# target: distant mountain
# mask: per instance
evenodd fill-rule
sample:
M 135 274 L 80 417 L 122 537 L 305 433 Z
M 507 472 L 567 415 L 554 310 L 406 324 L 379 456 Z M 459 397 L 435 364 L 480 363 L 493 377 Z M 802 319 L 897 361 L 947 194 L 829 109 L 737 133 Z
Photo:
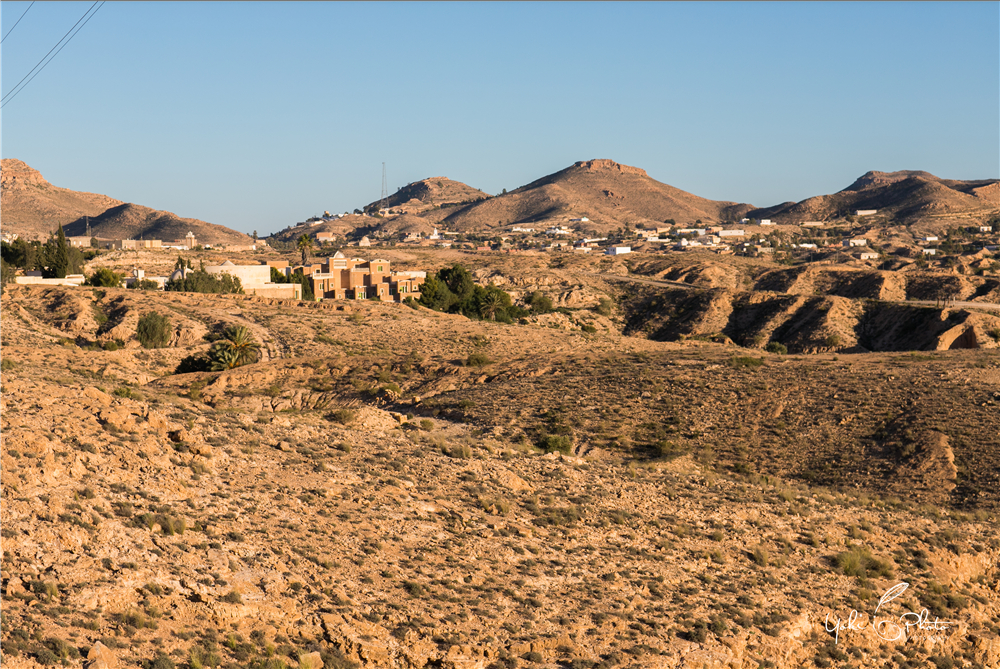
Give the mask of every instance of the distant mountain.
M 587 227 L 603 233 L 626 224 L 662 225 L 665 220 L 672 219 L 680 224 L 691 224 L 700 219 L 704 224 L 736 220 L 752 209 L 753 205 L 705 199 L 652 179 L 644 170 L 604 159 L 578 162 L 567 168 L 537 180 L 508 193 L 468 205 L 447 215 L 443 223 L 451 228 L 463 231 L 538 222 L 564 222 L 574 218 L 588 218 Z
M 466 184 L 443 177 L 430 177 L 406 185 L 387 198 L 387 208 L 394 211 L 398 210 L 408 214 L 423 213 L 438 207 L 446 207 L 487 199 L 489 195 Z M 364 207 L 364 211 L 375 214 L 380 208 L 380 201 L 375 201 Z
M 821 221 L 840 218 L 859 210 L 876 209 L 882 214 L 901 222 L 909 222 L 962 215 L 987 215 L 1000 209 L 1000 179 L 967 181 L 942 179 L 924 171 L 908 171 L 886 172 L 870 171 L 843 190 L 835 194 L 815 196 L 799 202 L 787 202 L 776 206 L 753 210 L 749 215 L 755 218 L 771 218 L 779 222 L 793 223 L 809 220 Z
M 41 174 L 20 160 L 3 158 L 0 162 L 0 222 L 5 233 L 15 233 L 28 239 L 44 239 L 61 224 L 65 225 L 87 216 L 96 217 L 112 207 L 123 205 L 121 201 L 99 194 L 79 192 L 53 186 L 43 178 Z
M 40 173 L 21 161 L 14 159 L 3 159 L 0 163 L 0 222 L 5 233 L 15 233 L 28 239 L 45 239 L 62 224 L 67 235 L 84 235 L 89 222 L 92 236 L 107 239 L 127 239 L 136 238 L 171 240 L 184 238 L 190 230 L 200 243 L 215 244 L 248 244 L 252 242 L 247 235 L 222 226 L 195 219 L 179 217 L 175 214 L 117 200 L 104 195 L 74 191 L 54 186 L 45 180 Z
M 195 219 L 182 218 L 170 212 L 156 210 L 139 205 L 125 203 L 108 209 L 98 216 L 87 219 L 78 219 L 63 227 L 67 235 L 85 235 L 88 222 L 93 236 L 104 239 L 148 239 L 177 240 L 184 239 L 188 232 L 193 233 L 199 244 L 225 244 L 244 245 L 251 244 L 252 240 L 249 236 L 222 226 Z

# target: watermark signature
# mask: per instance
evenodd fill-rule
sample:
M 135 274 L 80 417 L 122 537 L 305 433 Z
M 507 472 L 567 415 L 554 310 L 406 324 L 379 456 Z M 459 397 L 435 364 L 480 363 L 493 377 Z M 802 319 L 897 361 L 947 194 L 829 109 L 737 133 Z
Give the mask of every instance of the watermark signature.
M 955 621 L 943 621 L 936 617 L 932 620 L 928 609 L 923 609 L 919 612 L 905 612 L 896 617 L 878 616 L 882 607 L 902 595 L 909 587 L 908 583 L 902 582 L 888 589 L 879 600 L 874 612 L 870 615 L 860 613 L 855 609 L 844 619 L 837 617 L 832 622 L 830 613 L 826 615 L 825 626 L 826 631 L 835 634 L 835 643 L 839 643 L 840 632 L 868 630 L 882 640 L 891 642 L 918 639 L 935 643 L 944 642 L 947 631 L 959 623 Z

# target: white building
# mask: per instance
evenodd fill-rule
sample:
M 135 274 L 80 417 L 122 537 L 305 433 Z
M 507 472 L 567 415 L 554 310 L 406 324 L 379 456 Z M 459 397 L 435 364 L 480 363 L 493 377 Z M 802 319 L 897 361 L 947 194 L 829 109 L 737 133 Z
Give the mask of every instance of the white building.
M 936 236 L 926 236 L 922 237 L 922 242 L 934 242 L 939 241 L 939 238 Z
M 860 247 L 867 246 L 867 240 L 862 238 L 852 238 L 854 239 L 844 240 L 843 242 L 843 246 L 848 247 Z
M 606 252 L 606 255 L 614 256 L 628 254 L 632 252 L 632 250 L 630 247 L 620 246 L 618 247 L 609 247 Z
M 873 252 L 863 252 L 859 255 L 860 260 L 876 260 L 880 258 L 879 253 Z
M 771 226 L 776 225 L 769 219 L 763 219 L 759 222 L 761 226 Z
M 855 216 L 868 216 L 873 215 L 877 213 L 877 209 L 871 209 L 869 210 L 855 210 Z
M 589 218 L 585 217 L 579 217 L 581 218 L 576 218 L 570 219 L 570 222 L 589 222 Z
M 718 237 L 736 237 L 745 236 L 745 230 L 733 230 L 723 230 L 718 232 Z
M 925 255 L 936 255 L 936 249 L 932 248 L 925 248 L 923 249 L 922 250 L 922 254 Z
M 573 234 L 573 231 L 561 226 L 553 226 L 545 231 L 545 234 L 550 236 L 563 235 L 568 235 Z

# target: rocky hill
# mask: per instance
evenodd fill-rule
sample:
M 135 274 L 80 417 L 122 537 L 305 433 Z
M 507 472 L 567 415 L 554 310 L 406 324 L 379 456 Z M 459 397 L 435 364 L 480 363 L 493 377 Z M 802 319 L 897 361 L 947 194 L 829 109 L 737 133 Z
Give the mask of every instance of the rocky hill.
M 222 226 L 191 218 L 182 218 L 175 214 L 117 200 L 103 195 L 73 191 L 52 185 L 38 172 L 20 160 L 5 159 L 0 162 L 2 225 L 5 233 L 15 233 L 28 239 L 44 239 L 62 223 L 67 235 L 84 235 L 89 224 L 93 235 L 105 239 L 158 239 L 167 240 L 182 239 L 189 231 L 194 233 L 200 243 L 242 245 L 252 243 L 247 235 Z
M 97 217 L 109 209 L 125 203 L 100 194 L 80 192 L 54 186 L 45 180 L 41 174 L 20 160 L 3 158 L 0 162 L 0 210 L 4 232 L 17 234 L 28 239 L 44 239 L 61 224 L 65 226 L 84 217 Z
M 67 235 L 85 235 L 88 222 L 94 236 L 104 239 L 147 239 L 182 240 L 189 231 L 193 233 L 200 244 L 224 244 L 247 245 L 252 243 L 252 239 L 247 235 L 222 226 L 195 219 L 182 218 L 170 212 L 156 210 L 139 205 L 125 203 L 110 208 L 99 215 L 85 220 L 78 219 L 63 227 Z
M 983 218 L 1000 211 L 1000 180 L 986 180 L 965 181 L 942 179 L 924 171 L 899 171 L 890 173 L 870 171 L 839 193 L 812 197 L 797 203 L 789 202 L 777 206 L 753 210 L 748 216 L 756 218 L 771 218 L 782 222 L 821 221 L 842 218 L 859 210 L 878 210 L 879 214 L 897 221 L 910 223 L 939 218 Z
M 434 209 L 443 207 L 448 208 L 486 199 L 491 197 L 482 191 L 460 182 L 443 177 L 432 177 L 408 184 L 387 198 L 387 208 L 402 213 L 424 213 Z M 380 201 L 375 201 L 364 207 L 364 211 L 371 213 L 377 212 L 380 206 Z
M 599 159 L 578 162 L 565 169 L 537 180 L 508 193 L 466 206 L 448 215 L 444 220 L 449 227 L 462 231 L 545 221 L 564 223 L 572 218 L 589 218 L 584 226 L 597 232 L 605 232 L 629 224 L 662 225 L 668 218 L 685 225 L 700 220 L 706 224 L 738 219 L 755 207 L 745 204 L 708 200 L 654 180 L 642 169 L 620 164 L 610 160 Z

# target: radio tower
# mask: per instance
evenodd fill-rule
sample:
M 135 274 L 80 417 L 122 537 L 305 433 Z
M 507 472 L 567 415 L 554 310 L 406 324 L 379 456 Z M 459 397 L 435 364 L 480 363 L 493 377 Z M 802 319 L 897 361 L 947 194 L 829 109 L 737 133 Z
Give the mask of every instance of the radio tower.
M 382 162 L 382 184 L 379 211 L 384 217 L 388 206 L 387 200 L 388 194 L 385 162 Z

